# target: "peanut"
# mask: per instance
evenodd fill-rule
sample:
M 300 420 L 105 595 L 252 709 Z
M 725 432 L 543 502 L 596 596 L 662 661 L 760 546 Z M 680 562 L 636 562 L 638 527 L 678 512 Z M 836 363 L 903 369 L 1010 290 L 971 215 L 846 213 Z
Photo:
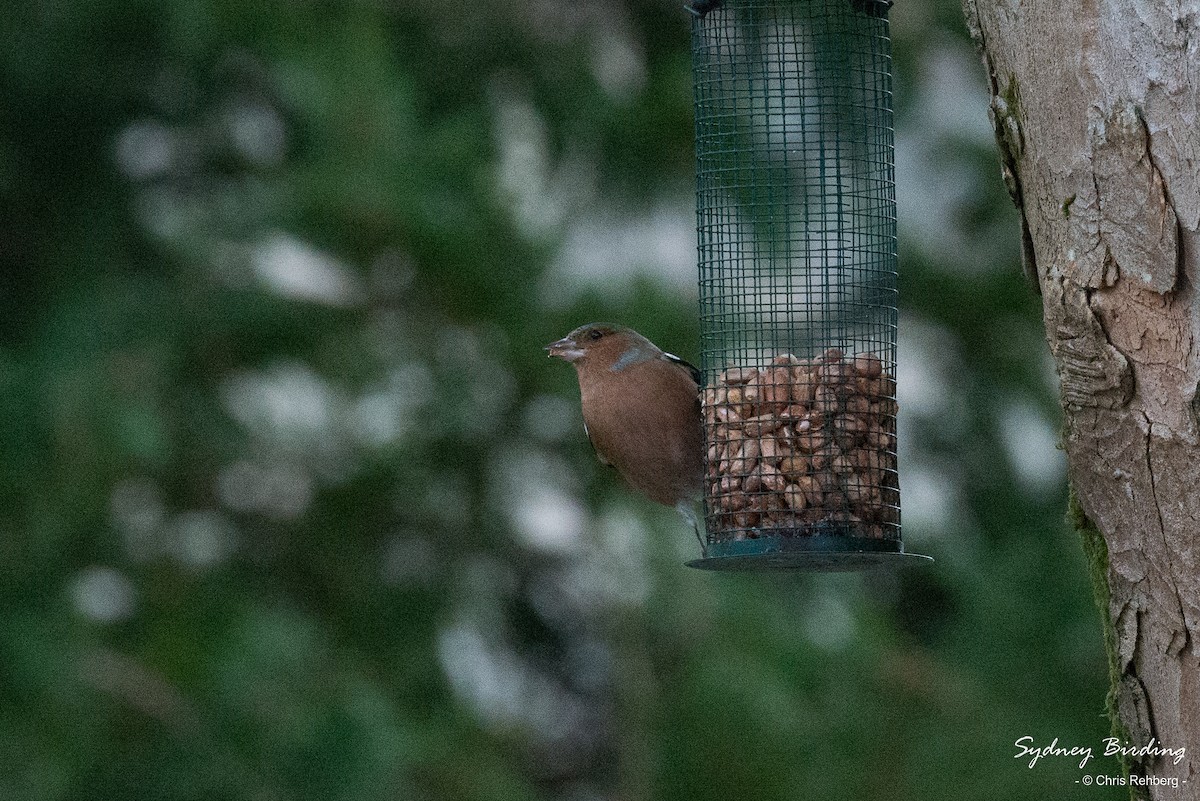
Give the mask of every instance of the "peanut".
M 709 524 L 716 537 L 756 537 L 764 528 L 786 536 L 802 536 L 823 521 L 847 523 L 861 536 L 892 537 L 899 518 L 895 466 L 895 384 L 877 353 L 848 354 L 831 347 L 814 359 L 802 360 L 789 353 L 780 353 L 763 366 L 729 366 L 701 394 L 708 445 L 705 471 L 710 513 Z

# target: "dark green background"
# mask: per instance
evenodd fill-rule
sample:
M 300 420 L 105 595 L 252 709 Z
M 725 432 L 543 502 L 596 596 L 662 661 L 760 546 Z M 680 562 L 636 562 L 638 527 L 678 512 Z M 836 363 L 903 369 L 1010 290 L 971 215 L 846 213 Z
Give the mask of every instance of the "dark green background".
M 0 800 L 137 799 L 565 799 L 905 799 L 1120 798 L 1119 791 L 1077 787 L 1076 759 L 1046 759 L 1031 770 L 1013 757 L 1018 736 L 1100 747 L 1106 672 L 1101 633 L 1077 540 L 1067 527 L 1053 375 L 1040 332 L 1039 302 L 1020 275 L 1017 225 L 987 128 L 984 78 L 955 2 L 904 0 L 894 9 L 902 280 L 902 475 L 908 548 L 937 556 L 934 566 L 892 576 L 730 577 L 685 569 L 695 544 L 675 515 L 630 495 L 596 463 L 580 429 L 572 371 L 544 358 L 541 345 L 594 318 L 629 323 L 682 357 L 698 356 L 692 218 L 693 165 L 687 16 L 673 0 L 344 3 L 67 0 L 6 5 L 0 72 Z M 1114 760 L 1096 759 L 1086 772 L 1117 772 Z

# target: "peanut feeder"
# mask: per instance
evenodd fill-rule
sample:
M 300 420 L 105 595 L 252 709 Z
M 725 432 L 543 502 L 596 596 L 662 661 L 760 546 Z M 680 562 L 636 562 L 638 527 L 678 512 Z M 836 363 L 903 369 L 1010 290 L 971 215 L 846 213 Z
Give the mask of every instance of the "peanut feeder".
M 706 444 L 704 557 L 689 564 L 708 569 L 848 569 L 907 561 L 900 535 L 900 496 L 896 456 L 896 232 L 888 0 L 698 0 L 692 3 L 697 166 L 697 218 L 701 316 L 702 398 Z

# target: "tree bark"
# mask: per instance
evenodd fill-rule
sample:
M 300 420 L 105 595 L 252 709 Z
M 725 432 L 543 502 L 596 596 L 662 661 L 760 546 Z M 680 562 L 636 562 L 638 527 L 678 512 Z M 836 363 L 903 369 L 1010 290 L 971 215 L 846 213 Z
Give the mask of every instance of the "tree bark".
M 992 114 L 1007 184 L 1022 214 L 1026 261 L 1043 297 L 1045 330 L 1060 376 L 1070 480 L 1083 513 L 1107 543 L 1108 609 L 1114 631 L 1115 709 L 1131 744 L 1187 749 L 1184 760 L 1149 756 L 1130 765 L 1134 774 L 1180 778 L 1180 787 L 1148 787 L 1149 798 L 1178 799 L 1200 791 L 1200 459 L 1197 385 L 1200 380 L 1200 304 L 1196 291 L 1200 257 L 1200 4 L 1194 0 L 1083 0 L 1079 3 L 964 0 L 968 24 L 982 52 L 992 88 Z

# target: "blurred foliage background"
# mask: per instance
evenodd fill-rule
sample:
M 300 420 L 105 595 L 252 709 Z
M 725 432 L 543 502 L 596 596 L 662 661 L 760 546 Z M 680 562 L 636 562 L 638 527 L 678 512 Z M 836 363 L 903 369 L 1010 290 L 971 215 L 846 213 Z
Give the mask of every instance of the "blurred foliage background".
M 982 71 L 954 0 L 904 0 L 893 9 L 902 266 L 901 472 L 908 548 L 936 556 L 933 567 L 892 575 L 735 577 L 685 569 L 696 545 L 674 513 L 629 495 L 595 460 L 581 432 L 572 370 L 546 360 L 540 346 L 586 320 L 621 320 L 689 359 L 698 355 L 688 17 L 674 0 L 372 1 L 64 0 L 6 5 L 0 60 L 0 493 L 0 800 L 132 799 L 564 799 L 999 799 L 1079 795 L 1077 759 L 1014 760 L 1016 738 L 1098 746 L 1107 733 L 1103 644 L 1077 539 L 1067 530 L 1054 375 L 1040 331 L 1040 304 L 1020 274 L 1017 221 L 998 175 Z

